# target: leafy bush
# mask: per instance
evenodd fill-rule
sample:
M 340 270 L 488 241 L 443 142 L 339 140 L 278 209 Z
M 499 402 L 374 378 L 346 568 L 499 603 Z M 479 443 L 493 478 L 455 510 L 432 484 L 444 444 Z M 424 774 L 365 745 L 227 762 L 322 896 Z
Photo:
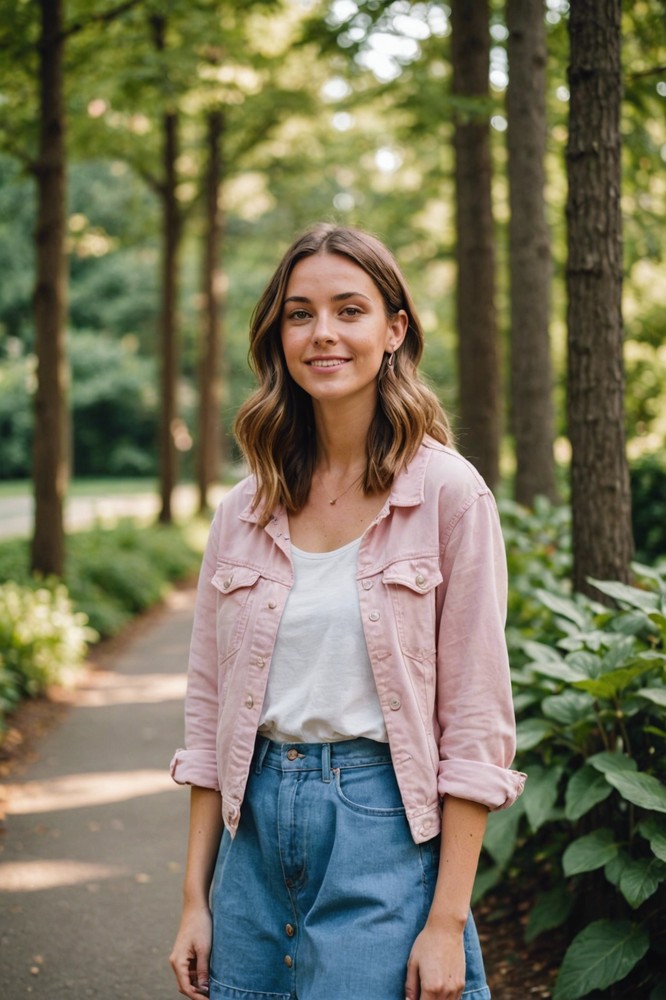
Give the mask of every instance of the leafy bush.
M 531 939 L 564 925 L 569 943 L 557 980 L 553 1000 L 574 1000 L 590 996 L 637 996 L 658 1000 L 666 996 L 663 962 L 666 940 L 662 917 L 666 898 L 666 738 L 666 573 L 636 565 L 637 587 L 595 580 L 595 585 L 618 604 L 613 610 L 568 590 L 568 515 L 543 505 L 531 515 L 510 504 L 502 508 L 511 576 L 509 634 L 518 728 L 518 766 L 530 774 L 524 794 L 512 809 L 491 815 L 484 848 L 492 863 L 480 873 L 476 895 L 495 884 L 504 872 L 528 873 L 543 886 L 531 912 L 525 936 Z
M 645 454 L 631 465 L 630 470 L 632 497 L 632 522 L 637 558 L 650 563 L 661 557 L 666 557 L 666 462 L 661 454 Z
M 74 611 L 65 587 L 29 589 L 12 582 L 0 584 L 0 730 L 5 716 L 22 697 L 39 695 L 50 685 L 64 682 L 70 673 L 80 667 L 84 660 L 88 644 L 96 639 L 97 635 L 87 624 L 87 618 L 83 613 Z

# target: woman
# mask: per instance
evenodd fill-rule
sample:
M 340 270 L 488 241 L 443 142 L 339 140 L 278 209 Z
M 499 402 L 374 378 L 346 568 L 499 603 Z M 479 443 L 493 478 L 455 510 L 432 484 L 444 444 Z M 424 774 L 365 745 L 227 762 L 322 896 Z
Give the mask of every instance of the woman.
M 450 447 L 449 425 L 436 399 L 416 373 L 424 336 L 396 261 L 380 242 L 361 231 L 321 224 L 294 242 L 285 255 L 254 312 L 250 351 L 260 387 L 239 411 L 235 430 L 253 474 L 227 494 L 215 515 L 200 578 L 191 649 L 186 714 L 186 749 L 177 751 L 171 766 L 175 781 L 193 785 L 183 915 L 171 959 L 181 994 L 227 1000 L 485 1000 L 489 995 L 469 904 L 488 811 L 510 805 L 521 791 L 525 776 L 509 769 L 514 750 L 514 723 L 504 634 L 505 560 L 495 507 L 490 491 L 473 468 Z

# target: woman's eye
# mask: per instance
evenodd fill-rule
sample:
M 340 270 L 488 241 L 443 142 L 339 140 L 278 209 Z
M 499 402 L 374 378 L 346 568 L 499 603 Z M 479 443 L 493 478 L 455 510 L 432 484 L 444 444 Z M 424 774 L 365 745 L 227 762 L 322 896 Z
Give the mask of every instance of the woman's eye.
M 306 310 L 298 309 L 293 311 L 289 314 L 289 318 L 293 320 L 302 320 L 307 319 L 309 315 Z
M 355 316 L 361 314 L 361 309 L 356 306 L 346 306 L 342 311 L 344 315 L 351 316 Z

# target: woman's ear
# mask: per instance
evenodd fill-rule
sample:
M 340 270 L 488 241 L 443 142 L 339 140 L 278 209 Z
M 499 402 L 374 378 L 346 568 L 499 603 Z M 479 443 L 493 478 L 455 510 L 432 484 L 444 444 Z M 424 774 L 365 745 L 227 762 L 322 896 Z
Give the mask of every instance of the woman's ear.
M 408 329 L 409 321 L 406 311 L 401 309 L 389 319 L 387 333 L 386 350 L 390 352 L 394 352 L 400 347 L 404 340 Z

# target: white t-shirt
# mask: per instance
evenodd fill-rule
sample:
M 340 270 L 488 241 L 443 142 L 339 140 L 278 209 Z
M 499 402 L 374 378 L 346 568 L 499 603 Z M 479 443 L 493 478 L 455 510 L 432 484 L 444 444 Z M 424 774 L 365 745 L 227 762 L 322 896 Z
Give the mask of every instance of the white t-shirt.
M 276 742 L 330 742 L 363 737 L 386 743 L 388 739 L 362 628 L 356 581 L 357 559 L 361 538 L 335 550 L 322 553 L 306 552 L 292 546 L 294 581 L 281 620 L 270 668 L 265 698 L 258 731 Z

